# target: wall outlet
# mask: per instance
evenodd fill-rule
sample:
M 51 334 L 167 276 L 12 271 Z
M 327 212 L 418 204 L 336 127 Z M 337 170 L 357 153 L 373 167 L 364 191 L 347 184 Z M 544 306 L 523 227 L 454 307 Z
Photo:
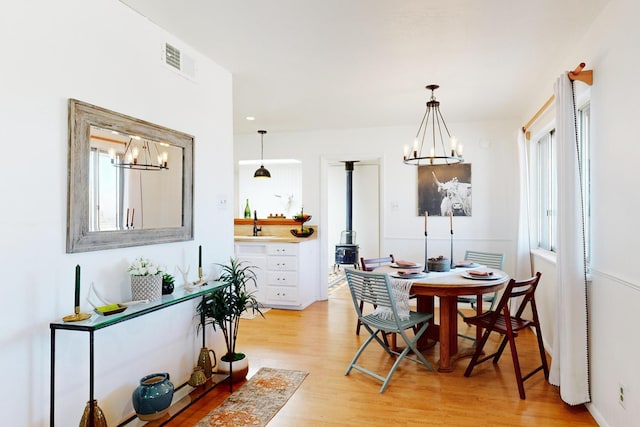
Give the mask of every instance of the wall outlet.
M 618 386 L 618 402 L 622 407 L 622 408 L 626 409 L 626 405 L 627 393 L 628 392 L 627 388 L 623 383 L 619 383 Z

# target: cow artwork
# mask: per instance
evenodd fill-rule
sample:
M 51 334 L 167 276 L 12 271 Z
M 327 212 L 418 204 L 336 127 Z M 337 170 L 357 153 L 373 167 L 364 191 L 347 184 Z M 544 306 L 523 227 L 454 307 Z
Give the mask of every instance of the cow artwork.
M 426 165 L 418 167 L 418 201 L 419 209 L 418 216 L 423 215 L 426 210 L 430 216 L 448 216 L 452 211 L 454 216 L 472 216 L 471 164 L 457 164 L 455 165 Z

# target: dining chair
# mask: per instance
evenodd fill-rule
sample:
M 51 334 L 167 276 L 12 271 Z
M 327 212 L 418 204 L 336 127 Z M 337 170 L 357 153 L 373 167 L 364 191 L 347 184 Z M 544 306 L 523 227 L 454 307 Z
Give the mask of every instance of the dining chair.
M 487 266 L 487 267 L 502 270 L 504 265 L 505 253 L 493 253 L 469 250 L 466 250 L 464 260 L 472 261 L 475 263 Z M 469 304 L 473 310 L 477 311 L 477 296 L 473 295 L 458 296 L 458 304 Z M 496 292 L 482 296 L 482 301 L 490 304 L 489 310 L 493 309 L 497 300 L 498 292 Z M 466 335 L 459 333 L 458 336 L 475 342 L 476 338 L 471 336 Z M 462 311 L 458 309 L 458 314 L 464 319 L 466 316 Z
M 410 310 L 408 301 L 409 297 L 410 281 L 391 281 L 388 274 L 346 269 L 345 272 L 349 289 L 357 315 L 365 329 L 369 332 L 369 336 L 360 347 L 354 356 L 345 373 L 348 376 L 353 368 L 383 382 L 379 393 L 384 392 L 400 362 L 405 359 L 422 364 L 432 372 L 433 368 L 416 347 L 418 340 L 426 330 L 433 317 L 433 313 L 419 313 Z M 385 377 L 356 363 L 367 347 L 373 341 L 377 342 L 389 356 L 397 358 Z M 406 344 L 401 353 L 391 348 L 383 339 L 386 333 L 392 333 L 401 336 Z M 364 314 L 360 307 L 362 302 L 373 304 L 377 307 L 372 313 Z M 415 334 L 410 338 L 405 332 L 411 328 Z M 407 355 L 411 350 L 416 358 Z
M 535 299 L 535 291 L 539 283 L 541 273 L 537 272 L 534 277 L 522 280 L 511 279 L 495 309 L 475 316 L 464 318 L 465 322 L 476 327 L 484 328 L 484 333 L 464 374 L 468 378 L 476 365 L 493 358 L 493 363 L 497 364 L 508 342 L 509 342 L 520 398 L 525 400 L 524 382 L 538 371 L 543 370 L 545 379 L 548 380 L 549 372 Z M 541 363 L 542 364 L 523 376 L 521 370 L 515 340 L 520 330 L 531 327 L 535 329 Z M 504 335 L 499 346 L 495 352 L 480 359 L 489 336 L 493 330 Z M 510 301 L 519 303 L 519 308 L 513 316 L 510 311 Z M 526 319 L 522 316 L 528 304 L 530 308 L 531 319 Z M 522 298 L 519 302 L 516 298 Z
M 361 267 L 362 271 L 372 271 L 376 268 L 381 266 L 388 265 L 396 261 L 392 253 L 388 257 L 384 257 L 376 258 L 366 259 L 362 257 L 360 259 Z M 358 318 L 356 329 L 356 335 L 360 335 L 361 322 Z M 364 301 L 362 301 L 360 307 L 360 311 L 364 310 Z M 386 341 L 386 335 L 385 338 Z

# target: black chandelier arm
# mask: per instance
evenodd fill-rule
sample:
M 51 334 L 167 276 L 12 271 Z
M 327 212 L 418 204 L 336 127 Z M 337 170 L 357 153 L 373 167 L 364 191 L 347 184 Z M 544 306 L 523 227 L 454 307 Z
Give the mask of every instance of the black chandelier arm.
M 168 166 L 162 165 L 151 164 L 131 163 L 115 163 L 113 166 L 121 168 L 137 170 L 169 170 Z
M 443 165 L 456 164 L 464 162 L 464 160 L 462 157 L 452 156 L 423 156 L 419 157 L 411 157 L 403 159 L 403 163 L 409 165 L 414 165 L 418 166 L 423 165 Z
M 414 143 L 410 152 L 405 145 L 405 154 L 403 158 L 403 163 L 412 165 L 431 164 L 454 164 L 464 162 L 458 146 L 451 134 L 440 110 L 440 102 L 435 99 L 434 90 L 440 86 L 436 85 L 430 85 L 425 88 L 431 91 L 431 98 L 426 104 L 427 108 L 420 122 Z M 443 155 L 436 155 L 438 151 L 436 140 L 438 136 L 440 139 L 440 148 Z M 431 124 L 431 130 L 427 129 Z M 431 138 L 430 144 L 428 138 Z M 447 140 L 448 144 L 444 142 Z

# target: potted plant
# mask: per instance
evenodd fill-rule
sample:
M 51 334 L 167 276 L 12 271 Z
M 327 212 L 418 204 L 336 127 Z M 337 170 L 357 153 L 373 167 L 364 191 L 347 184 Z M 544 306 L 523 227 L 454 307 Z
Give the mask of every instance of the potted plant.
M 204 324 L 212 324 L 214 331 L 218 326 L 223 333 L 226 346 L 226 354 L 221 357 L 218 363 L 218 372 L 227 373 L 232 372 L 232 382 L 238 381 L 246 377 L 248 370 L 248 362 L 245 354 L 236 352 L 236 346 L 240 317 L 245 311 L 250 310 L 253 314 L 257 313 L 264 317 L 260 310 L 259 303 L 254 294 L 247 289 L 247 285 L 251 283 L 256 284 L 256 275 L 251 269 L 255 266 L 246 265 L 232 257 L 228 265 L 221 265 L 221 271 L 218 281 L 224 285 L 205 295 L 197 307 L 197 312 L 200 318 L 204 318 Z
M 152 301 L 160 299 L 162 295 L 162 284 L 163 272 L 161 268 L 149 260 L 144 258 L 137 258 L 130 266 L 128 270 L 130 275 L 132 296 L 132 300 L 147 300 Z

